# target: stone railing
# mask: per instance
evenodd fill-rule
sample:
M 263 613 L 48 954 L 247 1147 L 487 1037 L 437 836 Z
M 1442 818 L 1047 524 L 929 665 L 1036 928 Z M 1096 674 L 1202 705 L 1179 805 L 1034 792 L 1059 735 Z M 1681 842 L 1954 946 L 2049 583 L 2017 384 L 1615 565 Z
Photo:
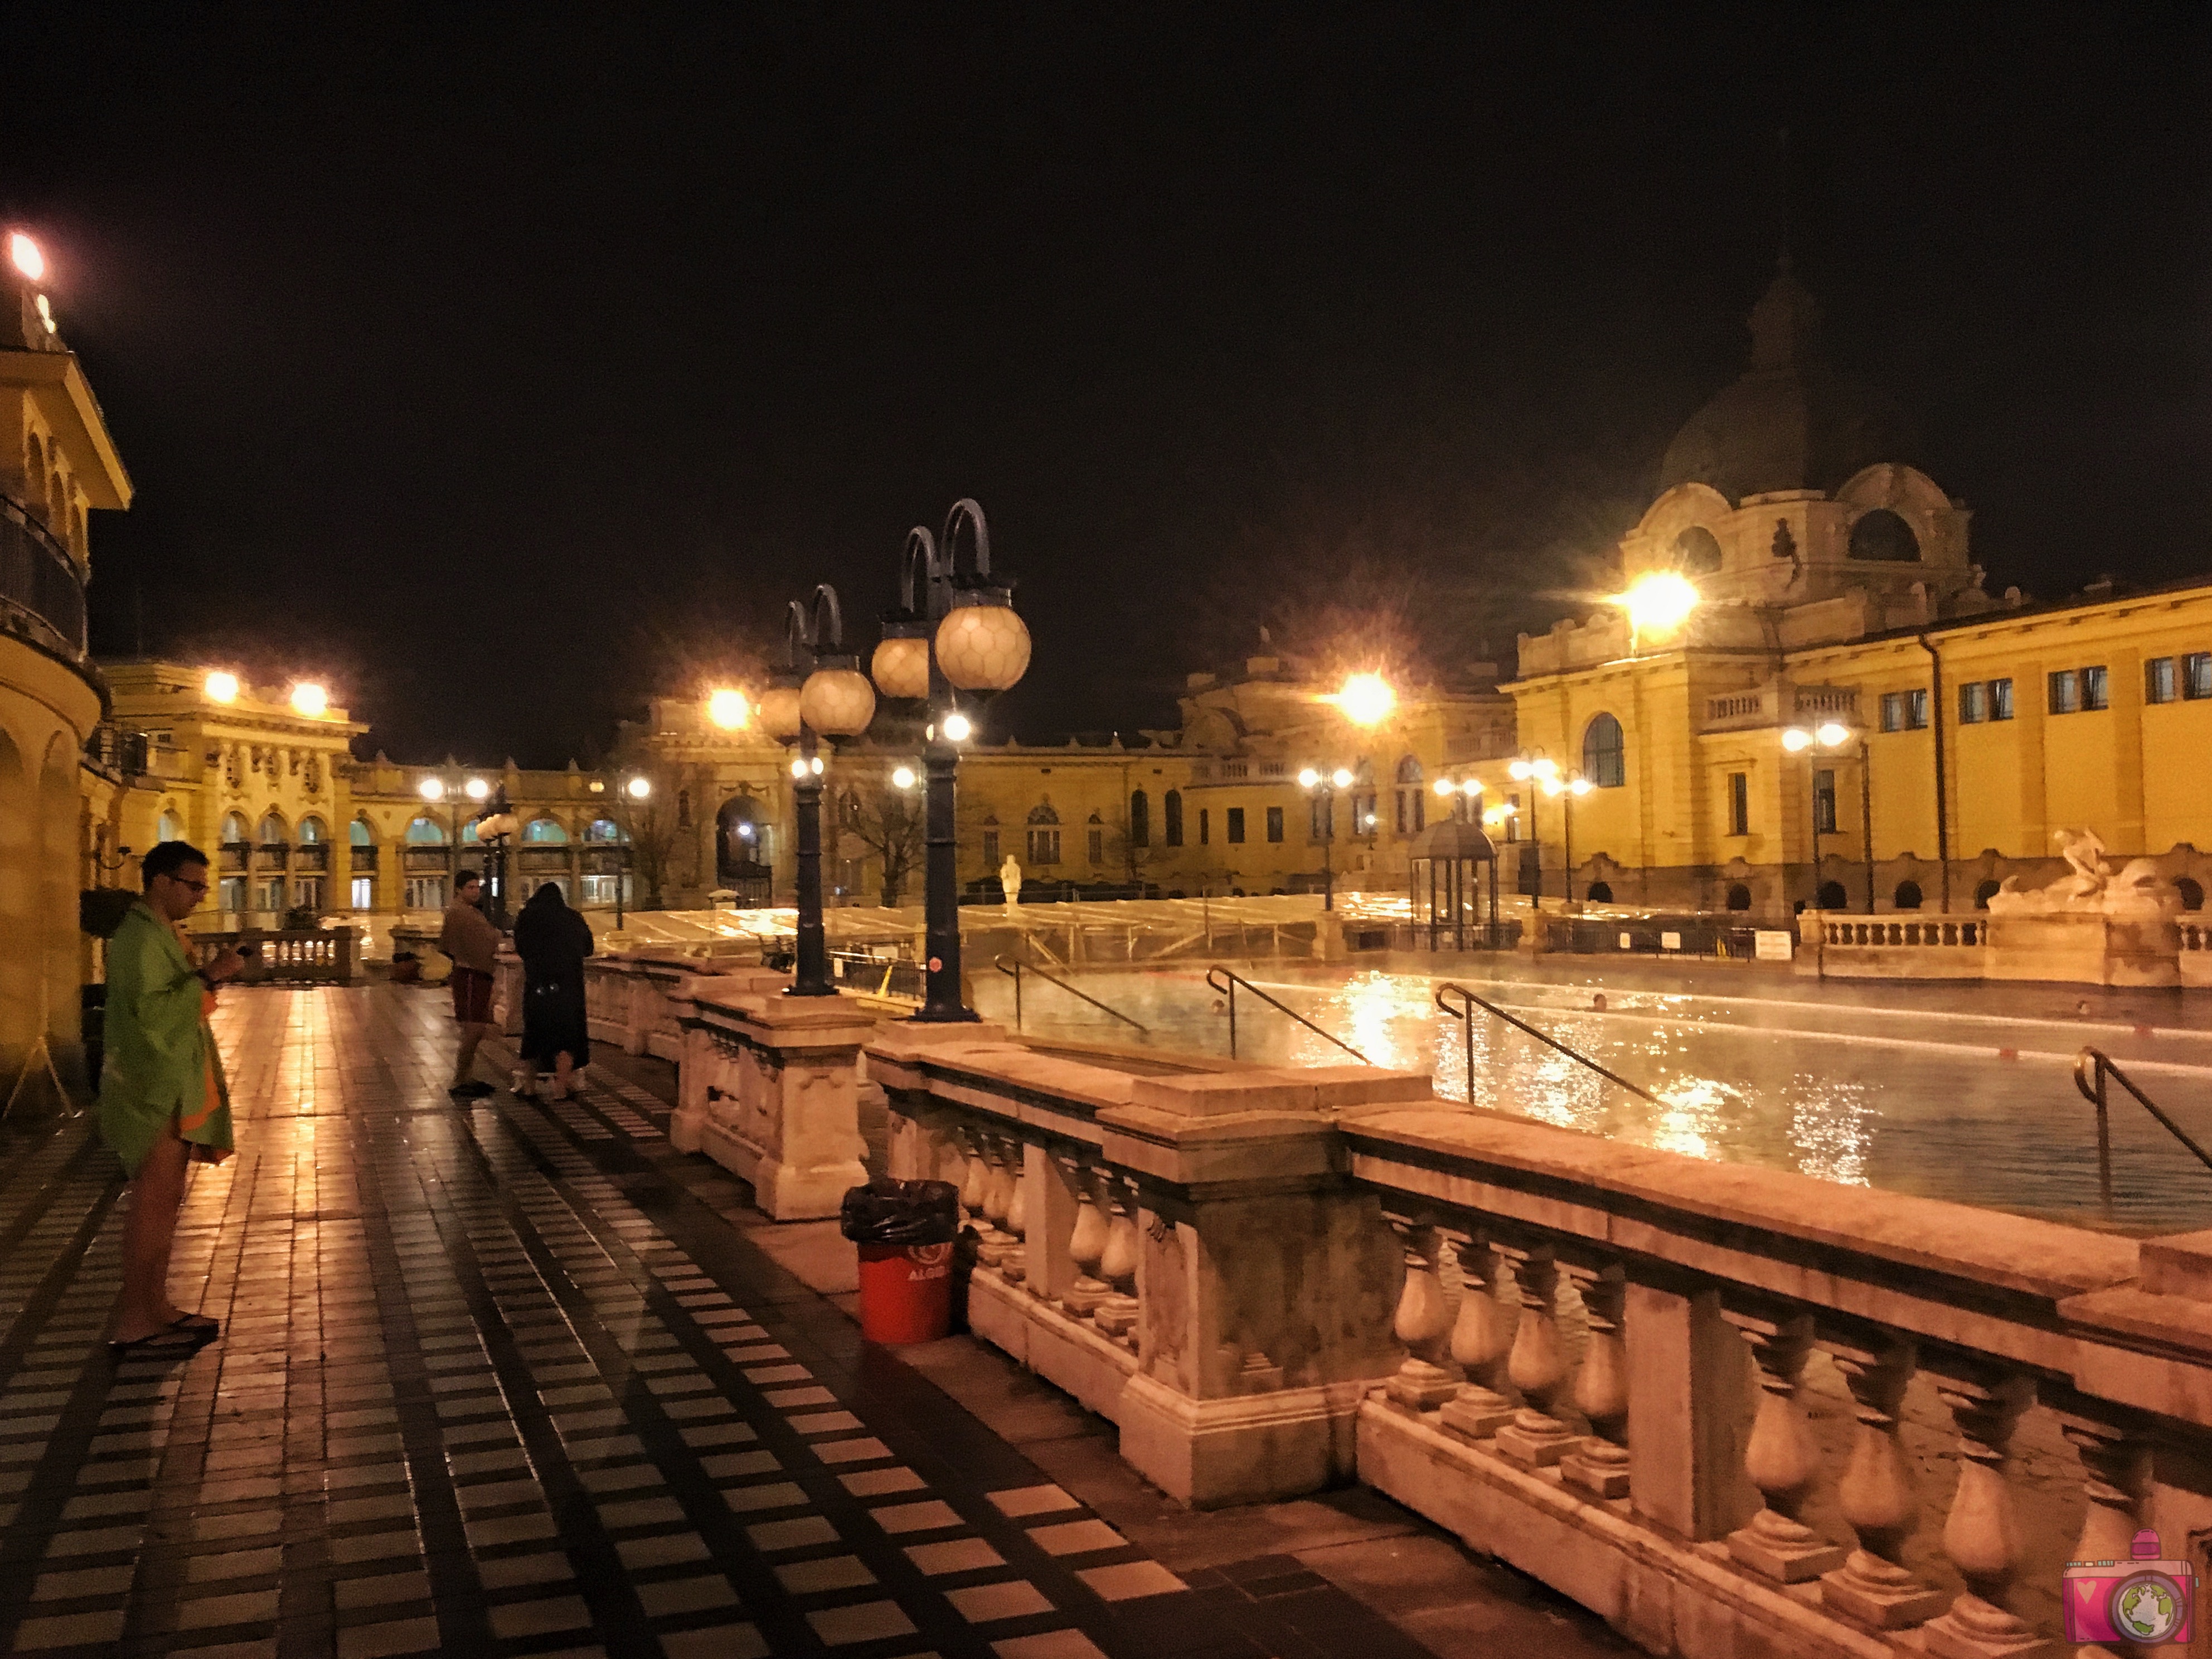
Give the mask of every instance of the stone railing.
M 2179 952 L 2178 963 L 2180 983 L 2191 986 L 2212 986 L 2212 927 L 2200 920 L 2185 919 L 2179 925 Z
M 258 954 L 239 977 L 239 983 L 323 983 L 345 985 L 354 982 L 357 954 L 357 929 L 347 927 L 294 931 L 246 929 L 234 932 L 195 933 L 191 937 L 196 953 L 203 963 L 233 946 L 258 950 Z
M 2181 930 L 2168 920 L 2099 914 L 2000 915 L 1904 912 L 1873 916 L 1808 911 L 1797 918 L 1802 950 L 1796 959 L 1798 971 L 1832 977 L 2020 980 L 2142 987 L 2196 982 L 2183 974 Z
M 617 1043 L 630 1054 L 649 1054 L 675 1062 L 683 1058 L 684 1042 L 675 994 L 685 978 L 696 975 L 714 975 L 723 970 L 714 961 L 647 951 L 605 953 L 586 959 L 585 973 L 587 1023 L 593 1040 Z
M 2055 1655 L 2062 1568 L 2069 1559 L 2124 1560 L 2137 1528 L 2156 1528 L 2169 1554 L 2202 1558 L 2212 1521 L 2212 1237 L 2135 1241 L 1945 1203 L 1659 1152 L 1432 1098 L 1425 1079 L 1368 1070 L 1265 1071 L 1142 1079 L 1031 1053 L 973 1026 L 958 1036 L 893 1024 L 866 1051 L 892 1109 L 892 1173 L 958 1179 L 984 1245 L 969 1294 L 973 1328 L 1118 1423 L 1123 1455 L 1168 1492 L 1199 1505 L 1277 1497 L 1355 1477 L 1581 1601 L 1655 1653 L 1694 1656 Z
M 1823 916 L 1819 922 L 1820 942 L 1832 946 L 1923 949 L 1948 947 L 1978 948 L 1988 942 L 1988 918 L 1912 915 L 1842 919 Z
M 846 997 L 793 998 L 784 995 L 790 975 L 756 966 L 684 978 L 672 992 L 684 1043 L 670 1139 L 678 1151 L 703 1152 L 753 1184 L 756 1206 L 778 1222 L 835 1216 L 846 1190 L 868 1179 L 857 1112 L 861 1088 L 860 1048 L 876 1027 L 877 1017 Z

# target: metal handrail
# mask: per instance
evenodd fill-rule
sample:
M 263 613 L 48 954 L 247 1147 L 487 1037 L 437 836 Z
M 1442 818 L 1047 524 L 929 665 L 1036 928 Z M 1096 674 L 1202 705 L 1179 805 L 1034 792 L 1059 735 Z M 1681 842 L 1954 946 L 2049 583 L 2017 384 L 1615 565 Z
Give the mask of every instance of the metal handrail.
M 2112 1206 L 2111 1154 L 2106 1077 L 2115 1079 L 2161 1125 L 2206 1167 L 2212 1170 L 2212 1156 L 2138 1088 L 2110 1057 L 2094 1047 L 2084 1047 L 2075 1056 L 2075 1077 L 2078 1090 L 2095 1107 L 2097 1116 L 2100 1187 L 2103 1204 L 2109 1218 Z
M 1530 1024 L 1456 982 L 1446 981 L 1435 993 L 1434 1006 L 1448 1015 L 1462 1020 L 1466 1049 L 1466 1074 L 1468 1102 L 1473 1101 L 1473 1074 L 1472 1008 L 1476 1006 L 1652 1104 L 1664 1104 L 1656 1097 L 1579 1051 Z M 1456 992 L 1463 1000 L 1463 1006 L 1455 1010 L 1446 1000 L 1446 994 Z
M 1268 994 L 1247 979 L 1224 967 L 1217 965 L 1209 969 L 1206 976 L 1206 985 L 1227 996 L 1230 1031 L 1231 1058 L 1237 1058 L 1237 1027 L 1236 1010 L 1236 991 L 1238 985 L 1310 1031 L 1339 1047 L 1365 1065 L 1376 1064 L 1364 1054 Z
M 1085 992 L 1046 969 L 1000 955 L 994 957 L 994 966 L 1015 981 L 1016 1029 L 1021 1029 L 1023 1019 L 1022 981 L 1024 972 L 1033 974 L 1142 1033 L 1149 1035 L 1149 1029 L 1139 1021 Z

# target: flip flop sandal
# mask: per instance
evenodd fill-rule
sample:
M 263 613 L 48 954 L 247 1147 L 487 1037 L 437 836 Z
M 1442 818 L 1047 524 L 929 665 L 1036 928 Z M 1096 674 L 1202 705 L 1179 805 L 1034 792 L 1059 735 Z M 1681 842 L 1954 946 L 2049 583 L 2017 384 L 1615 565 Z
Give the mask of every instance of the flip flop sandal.
M 197 1352 L 210 1339 L 205 1334 L 172 1325 L 143 1337 L 125 1341 L 110 1341 L 107 1346 L 112 1360 L 166 1355 L 187 1356 Z
M 189 1332 L 210 1340 L 219 1335 L 222 1328 L 221 1322 L 210 1316 L 192 1312 L 181 1313 L 169 1328 Z

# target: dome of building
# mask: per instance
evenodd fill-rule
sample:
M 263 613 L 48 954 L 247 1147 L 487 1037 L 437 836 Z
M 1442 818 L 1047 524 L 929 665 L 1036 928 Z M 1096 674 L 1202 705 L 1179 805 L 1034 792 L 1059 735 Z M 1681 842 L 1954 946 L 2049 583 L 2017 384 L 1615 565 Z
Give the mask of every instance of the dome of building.
M 1713 398 L 1679 431 L 1664 454 L 1659 483 L 1661 493 L 1688 481 L 1708 483 L 1734 501 L 1771 491 L 1813 489 L 1828 494 L 1870 464 L 1917 462 L 1917 439 L 1900 406 L 1883 392 L 1828 367 L 1820 355 L 1820 307 L 1811 293 L 1792 275 L 1786 263 L 1749 316 L 1753 348 L 1750 370 Z

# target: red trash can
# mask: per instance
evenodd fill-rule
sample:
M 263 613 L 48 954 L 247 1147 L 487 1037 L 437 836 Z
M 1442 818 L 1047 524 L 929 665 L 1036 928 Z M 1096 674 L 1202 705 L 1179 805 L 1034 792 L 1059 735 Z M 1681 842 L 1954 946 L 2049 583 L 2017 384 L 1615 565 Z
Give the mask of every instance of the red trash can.
M 865 1340 L 884 1344 L 906 1344 L 937 1340 L 947 1335 L 951 1326 L 953 1244 L 859 1245 L 859 1285 L 860 1326 Z
M 864 1338 L 886 1345 L 939 1340 L 949 1333 L 951 1323 L 955 1243 L 959 1227 L 957 1189 L 945 1182 L 878 1178 L 847 1192 L 841 1207 L 841 1231 L 858 1247 L 860 1318 Z

